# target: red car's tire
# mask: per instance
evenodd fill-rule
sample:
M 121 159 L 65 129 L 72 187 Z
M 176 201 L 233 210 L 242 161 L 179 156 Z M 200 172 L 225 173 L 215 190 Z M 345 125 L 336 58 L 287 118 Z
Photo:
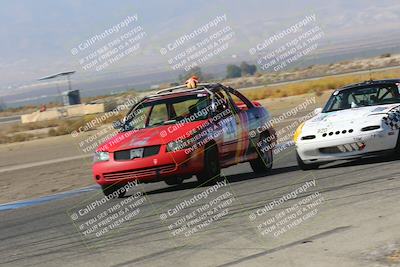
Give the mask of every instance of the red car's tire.
M 197 179 L 200 184 L 212 184 L 216 182 L 221 180 L 221 174 L 220 176 L 221 171 L 220 167 L 219 160 L 218 150 L 216 145 L 210 145 L 205 147 L 204 158 L 204 168 L 202 172 L 196 175 Z
M 102 189 L 102 190 L 105 196 L 115 197 L 114 196 L 114 192 L 115 192 L 121 188 L 123 187 L 123 185 L 115 184 L 111 185 L 101 185 Z M 124 197 L 126 193 L 126 191 L 124 190 L 120 190 L 118 193 L 117 197 L 120 198 Z
M 250 164 L 254 172 L 259 173 L 269 172 L 272 168 L 273 164 L 273 149 L 268 148 L 264 148 L 262 149 L 256 148 L 258 156 L 256 159 L 250 161 Z M 269 135 L 265 134 L 261 137 L 261 142 L 265 142 L 266 146 L 270 143 L 262 140 L 267 140 L 268 136 Z
M 172 176 L 174 177 L 170 177 L 164 180 L 164 182 L 168 185 L 179 185 L 183 183 L 184 178 L 179 176 Z

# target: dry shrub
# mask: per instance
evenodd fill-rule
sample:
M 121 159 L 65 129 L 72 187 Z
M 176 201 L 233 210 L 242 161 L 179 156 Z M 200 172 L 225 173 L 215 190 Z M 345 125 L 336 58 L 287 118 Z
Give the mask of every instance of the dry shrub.
M 50 129 L 48 133 L 49 136 L 56 136 L 69 134 L 74 131 L 78 131 L 84 129 L 85 124 L 86 125 L 97 117 L 101 117 L 101 115 L 97 114 L 93 114 L 89 115 L 85 115 L 85 116 L 78 119 L 62 120 L 58 127 Z M 102 125 L 109 124 L 119 119 L 123 118 L 125 114 L 124 113 L 120 113 L 117 115 L 112 116 L 101 122 L 101 124 L 96 124 L 95 128 L 91 128 L 88 130 L 94 130 L 97 126 L 98 127 Z
M 4 134 L 0 134 L 0 144 L 10 143 L 17 142 L 21 142 L 31 140 L 36 138 L 36 136 L 31 134 L 24 133 L 21 133 L 17 134 L 10 136 Z
M 23 124 L 22 123 L 11 125 L 13 126 L 9 129 L 9 133 L 13 133 L 25 131 L 40 129 L 54 127 L 61 125 L 59 120 L 50 120 L 48 121 L 42 121 L 29 123 Z
M 91 120 L 85 120 L 85 117 L 83 117 L 78 119 L 62 120 L 58 127 L 50 129 L 48 133 L 49 136 L 56 136 L 65 135 L 69 134 L 74 131 L 77 131 L 86 124 L 86 123 Z

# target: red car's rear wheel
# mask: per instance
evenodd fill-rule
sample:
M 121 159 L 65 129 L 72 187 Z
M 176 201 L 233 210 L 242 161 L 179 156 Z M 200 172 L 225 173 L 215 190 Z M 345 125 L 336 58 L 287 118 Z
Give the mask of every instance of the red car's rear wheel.
M 263 134 L 260 139 L 260 143 L 264 145 L 260 148 L 256 148 L 258 156 L 256 159 L 250 161 L 250 164 L 254 172 L 260 173 L 264 172 L 268 172 L 272 169 L 273 163 L 273 149 L 269 147 L 268 136 L 267 134 Z

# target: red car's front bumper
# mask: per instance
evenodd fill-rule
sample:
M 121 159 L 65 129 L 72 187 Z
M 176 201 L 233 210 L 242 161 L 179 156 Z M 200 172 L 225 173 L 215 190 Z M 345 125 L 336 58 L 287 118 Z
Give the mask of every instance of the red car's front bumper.
M 110 153 L 110 160 L 105 162 L 98 162 L 93 164 L 93 175 L 95 180 L 98 184 L 103 185 L 118 183 L 124 184 L 130 181 L 136 180 L 140 182 L 153 182 L 165 180 L 165 178 L 177 175 L 184 176 L 192 175 L 201 172 L 203 169 L 203 153 L 202 149 L 198 149 L 194 153 L 186 154 L 184 150 L 173 152 L 166 152 L 166 146 L 162 144 L 159 154 L 144 158 L 137 158 L 130 160 L 116 161 L 114 158 L 114 153 Z

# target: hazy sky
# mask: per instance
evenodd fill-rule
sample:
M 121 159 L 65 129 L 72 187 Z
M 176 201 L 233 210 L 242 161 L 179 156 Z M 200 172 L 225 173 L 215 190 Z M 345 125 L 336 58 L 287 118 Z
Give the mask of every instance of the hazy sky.
M 268 35 L 289 25 L 305 15 L 316 13 L 319 25 L 323 26 L 329 42 L 339 42 L 343 39 L 359 37 L 374 38 L 375 34 L 387 32 L 388 34 L 399 33 L 400 19 L 400 1 L 396 0 L 379 1 L 375 0 L 335 0 L 329 1 L 313 0 L 309 1 L 299 0 L 295 1 L 283 0 L 278 1 L 252 0 L 241 1 L 237 0 L 215 1 L 193 0 L 145 1 L 53 0 L 2 0 L 0 5 L 0 34 L 2 38 L 0 45 L 0 88 L 4 88 L 8 85 L 31 80 L 54 72 L 80 68 L 77 57 L 72 56 L 70 50 L 81 42 L 119 22 L 129 15 L 138 15 L 140 24 L 147 34 L 139 54 L 125 59 L 106 71 L 115 71 L 122 66 L 147 67 L 153 64 L 166 67 L 168 62 L 159 53 L 160 47 L 218 15 L 227 14 L 229 24 L 236 32 L 235 45 L 228 54 L 246 52 L 248 48 L 264 39 Z

